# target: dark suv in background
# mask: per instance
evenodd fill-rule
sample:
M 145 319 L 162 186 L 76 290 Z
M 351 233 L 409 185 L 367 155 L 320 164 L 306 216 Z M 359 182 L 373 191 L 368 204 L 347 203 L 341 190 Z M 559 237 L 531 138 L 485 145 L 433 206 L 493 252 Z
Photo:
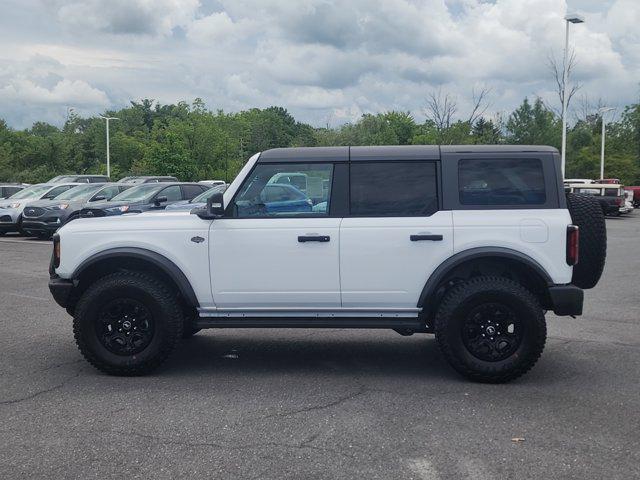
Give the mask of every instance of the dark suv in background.
M 196 183 L 170 183 L 161 182 L 157 183 L 146 183 L 135 186 L 105 202 L 96 203 L 81 210 L 80 217 L 100 217 L 118 215 L 125 213 L 139 213 L 152 210 L 163 210 L 168 205 L 173 203 L 191 199 L 208 190 L 208 186 Z
M 105 183 L 101 184 L 94 183 L 75 187 L 49 200 L 41 200 L 29 203 L 23 211 L 22 228 L 26 234 L 45 238 L 50 237 L 59 227 L 79 217 L 81 209 L 93 203 L 108 201 L 114 197 L 132 186 L 128 184 Z

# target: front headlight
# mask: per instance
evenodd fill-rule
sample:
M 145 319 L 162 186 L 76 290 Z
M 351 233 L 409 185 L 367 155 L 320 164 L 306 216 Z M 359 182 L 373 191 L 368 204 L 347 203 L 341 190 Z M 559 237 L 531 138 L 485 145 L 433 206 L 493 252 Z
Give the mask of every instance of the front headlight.
M 118 207 L 118 210 L 123 213 L 127 212 L 128 211 L 130 207 L 127 205 L 122 206 Z
M 13 203 L 9 205 L 9 209 L 10 208 L 14 209 L 19 207 L 20 205 L 20 203 Z
M 68 208 L 69 206 L 69 204 L 64 203 L 59 205 L 58 204 L 58 208 L 63 210 Z

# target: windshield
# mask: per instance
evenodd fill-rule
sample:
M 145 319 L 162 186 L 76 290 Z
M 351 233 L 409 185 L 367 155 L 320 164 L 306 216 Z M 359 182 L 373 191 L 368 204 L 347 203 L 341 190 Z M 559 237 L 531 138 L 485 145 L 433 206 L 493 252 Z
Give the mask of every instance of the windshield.
M 142 201 L 148 199 L 153 196 L 156 192 L 167 185 L 160 185 L 155 183 L 153 184 L 143 184 L 129 189 L 117 195 L 110 200 L 113 201 Z
M 54 198 L 57 200 L 84 200 L 89 198 L 98 190 L 104 186 L 100 184 L 95 184 L 93 185 L 85 185 L 72 188 L 62 193 Z
M 32 197 L 37 197 L 51 189 L 52 185 L 45 184 L 47 185 L 34 185 L 30 187 L 24 189 L 12 195 L 7 198 L 14 199 L 20 199 Z
M 206 203 L 209 198 L 214 194 L 218 192 L 222 192 L 220 187 L 214 187 L 208 190 L 207 190 L 201 194 L 190 200 L 190 203 Z

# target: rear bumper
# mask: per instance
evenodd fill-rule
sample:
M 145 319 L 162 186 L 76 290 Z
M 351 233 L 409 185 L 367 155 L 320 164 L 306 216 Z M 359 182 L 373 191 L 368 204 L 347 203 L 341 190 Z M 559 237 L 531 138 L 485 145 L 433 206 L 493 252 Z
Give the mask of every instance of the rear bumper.
M 559 285 L 550 286 L 548 289 L 552 305 L 552 309 L 556 315 L 563 316 L 571 315 L 576 316 L 582 314 L 583 306 L 584 294 L 583 290 L 576 286 L 571 284 Z
M 54 299 L 61 307 L 66 308 L 70 307 L 70 298 L 73 290 L 75 286 L 72 280 L 59 278 L 55 275 L 50 278 L 49 283 L 49 289 Z

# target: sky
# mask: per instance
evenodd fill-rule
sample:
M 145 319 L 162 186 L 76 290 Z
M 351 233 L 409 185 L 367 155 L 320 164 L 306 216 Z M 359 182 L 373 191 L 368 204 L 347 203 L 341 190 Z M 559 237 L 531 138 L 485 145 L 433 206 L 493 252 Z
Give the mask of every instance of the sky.
M 640 91 L 640 0 L 553 0 L 70 0 L 0 0 L 0 115 L 12 128 L 26 128 L 38 120 L 62 126 L 70 108 L 83 117 L 126 106 L 145 97 L 164 103 L 202 98 L 209 109 L 231 111 L 275 105 L 285 107 L 299 120 L 318 126 L 337 126 L 357 119 L 363 114 L 393 110 L 408 111 L 419 121 L 424 120 L 427 95 L 435 91 L 455 97 L 461 118 L 469 113 L 474 92 L 489 88 L 487 116 L 510 113 L 526 97 L 540 96 L 550 107 L 557 108 L 559 103 L 548 61 L 550 55 L 561 59 L 564 46 L 564 14 L 577 12 L 585 16 L 586 23 L 571 26 L 571 48 L 577 60 L 570 82 L 582 85 L 573 102 L 576 110 L 583 98 L 622 109 L 626 104 L 638 102 Z

